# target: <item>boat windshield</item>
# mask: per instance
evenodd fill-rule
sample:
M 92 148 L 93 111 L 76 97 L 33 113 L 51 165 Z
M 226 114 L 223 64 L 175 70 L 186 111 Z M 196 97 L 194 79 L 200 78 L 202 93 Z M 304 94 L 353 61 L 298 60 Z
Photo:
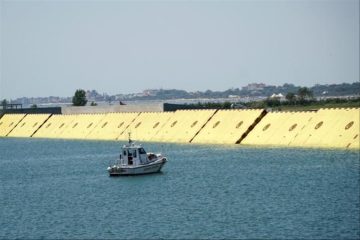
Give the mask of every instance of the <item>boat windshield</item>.
M 145 152 L 144 148 L 139 148 L 139 154 L 146 154 L 146 150 Z

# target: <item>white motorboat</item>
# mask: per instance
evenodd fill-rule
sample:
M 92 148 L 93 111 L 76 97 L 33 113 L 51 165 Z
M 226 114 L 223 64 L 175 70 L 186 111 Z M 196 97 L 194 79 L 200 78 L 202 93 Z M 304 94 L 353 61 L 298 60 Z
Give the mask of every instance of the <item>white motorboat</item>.
M 148 174 L 153 173 L 160 172 L 165 163 L 167 162 L 167 158 L 158 153 L 158 154 L 151 153 L 147 153 L 141 145 L 135 144 L 129 137 L 129 143 L 123 146 L 121 152 L 120 157 L 114 164 L 110 165 L 107 169 L 110 175 L 111 176 L 134 175 Z

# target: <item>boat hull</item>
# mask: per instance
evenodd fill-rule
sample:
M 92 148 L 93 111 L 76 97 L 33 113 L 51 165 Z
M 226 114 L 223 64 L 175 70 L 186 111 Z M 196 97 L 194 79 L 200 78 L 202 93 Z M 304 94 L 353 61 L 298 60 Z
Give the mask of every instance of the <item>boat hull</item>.
M 162 168 L 166 162 L 166 157 L 161 159 L 145 165 L 135 166 L 137 167 L 127 166 L 115 165 L 111 167 L 108 168 L 109 175 L 112 176 L 118 176 L 135 175 L 139 175 L 155 173 L 160 172 Z

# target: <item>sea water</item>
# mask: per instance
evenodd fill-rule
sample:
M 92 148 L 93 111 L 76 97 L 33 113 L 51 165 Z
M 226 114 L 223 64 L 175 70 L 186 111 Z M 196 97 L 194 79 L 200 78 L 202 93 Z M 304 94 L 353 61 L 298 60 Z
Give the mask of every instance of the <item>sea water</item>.
M 0 239 L 18 238 L 33 239 L 124 239 L 128 238 L 145 239 L 231 239 L 246 238 L 297 239 L 301 238 L 312 239 L 352 239 L 360 237 L 359 162 L 359 151 L 344 151 L 304 149 L 242 147 L 237 145 L 227 146 L 212 146 L 206 145 L 142 143 L 148 151 L 163 152 L 168 157 L 168 161 L 160 174 L 124 177 L 109 177 L 106 169 L 111 161 L 119 157 L 121 142 L 80 141 L 58 140 L 1 138 L 0 143 Z

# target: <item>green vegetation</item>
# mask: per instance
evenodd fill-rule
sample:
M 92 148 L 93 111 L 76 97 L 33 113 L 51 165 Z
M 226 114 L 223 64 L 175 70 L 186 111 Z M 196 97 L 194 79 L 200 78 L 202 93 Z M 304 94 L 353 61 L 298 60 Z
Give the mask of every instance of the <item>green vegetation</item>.
M 355 82 L 353 83 L 330 84 L 322 85 L 318 84 L 312 87 L 306 87 L 296 86 L 293 84 L 286 83 L 281 86 L 265 85 L 255 88 L 247 86 L 240 88 L 233 88 L 223 91 L 214 91 L 208 90 L 204 91 L 188 92 L 183 90 L 169 89 L 152 90 L 152 94 L 141 96 L 132 96 L 128 99 L 137 100 L 155 100 L 178 99 L 212 98 L 210 99 L 223 98 L 227 98 L 230 96 L 238 96 L 242 97 L 246 96 L 251 97 L 268 97 L 272 95 L 281 93 L 283 94 L 290 93 L 297 94 L 300 99 L 310 99 L 314 97 L 345 96 L 358 95 L 360 92 L 360 82 Z
M 352 99 L 341 99 L 335 98 L 337 99 L 327 99 L 316 101 L 310 101 L 309 103 L 294 105 L 286 105 L 284 104 L 274 109 L 286 111 L 292 111 L 290 110 L 296 111 L 317 110 L 321 108 L 360 108 L 360 98 Z
M 317 100 L 313 99 L 307 100 L 303 99 L 299 99 L 291 101 L 281 101 L 275 98 L 270 98 L 260 101 L 244 102 L 232 103 L 228 102 L 220 103 L 204 103 L 190 104 L 186 106 L 190 109 L 240 109 L 238 108 L 263 109 L 284 110 L 288 111 L 295 110 L 293 111 L 312 110 L 316 110 L 322 108 L 343 108 L 360 107 L 360 98 L 348 99 L 343 99 L 337 98 Z
M 83 89 L 79 89 L 77 90 L 76 90 L 75 94 L 72 99 L 73 106 L 85 106 L 87 103 L 86 93 Z
M 97 103 L 93 101 L 92 101 L 90 105 L 91 106 L 97 106 Z
M 288 111 L 292 110 L 296 111 L 309 110 L 316 110 L 320 108 L 333 108 L 356 107 L 360 107 L 360 97 L 356 98 L 349 99 L 345 98 L 331 98 L 316 100 L 312 90 L 306 87 L 299 87 L 296 94 L 292 92 L 288 92 L 285 97 L 286 100 L 282 100 L 281 97 L 276 96 L 267 98 L 267 99 L 259 101 L 244 102 L 232 103 L 227 102 L 221 103 L 203 103 L 193 104 L 191 108 L 210 109 L 225 109 L 240 108 L 263 109 L 284 110 Z
M 230 109 L 234 108 L 234 104 L 230 103 L 231 102 L 216 103 L 212 102 L 202 103 L 198 102 L 200 103 L 192 104 L 188 104 L 186 105 L 188 109 Z
M 298 89 L 298 97 L 300 101 L 308 100 L 313 98 L 313 92 L 309 89 L 306 87 L 302 87 Z
M 332 98 L 325 99 L 317 100 L 313 99 L 309 100 L 287 101 L 281 101 L 277 99 L 267 99 L 263 101 L 243 103 L 247 108 L 271 108 L 274 110 L 295 110 L 299 111 L 304 110 L 316 110 L 320 108 L 333 108 L 356 107 L 360 107 L 360 98 L 348 99 Z

